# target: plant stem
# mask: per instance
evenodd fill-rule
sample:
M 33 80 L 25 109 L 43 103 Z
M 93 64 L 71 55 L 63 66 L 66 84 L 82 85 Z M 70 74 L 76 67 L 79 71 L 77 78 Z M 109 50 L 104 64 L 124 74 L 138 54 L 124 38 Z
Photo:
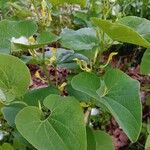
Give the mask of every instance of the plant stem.
M 90 121 L 91 110 L 90 106 L 85 113 L 84 120 L 85 124 L 88 125 Z
M 48 70 L 47 71 L 47 67 L 45 63 L 45 51 L 43 47 L 42 50 L 43 57 L 42 60 L 43 58 L 42 63 L 43 70 L 47 78 L 49 86 L 50 84 L 51 86 L 51 82 Z

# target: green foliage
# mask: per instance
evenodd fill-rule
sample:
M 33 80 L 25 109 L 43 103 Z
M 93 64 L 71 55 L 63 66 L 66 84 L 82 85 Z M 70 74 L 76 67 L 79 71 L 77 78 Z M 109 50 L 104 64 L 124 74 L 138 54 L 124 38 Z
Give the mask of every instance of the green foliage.
M 38 36 L 36 41 L 34 42 L 36 43 L 30 44 L 25 44 L 15 43 L 13 44 L 17 47 L 15 48 L 28 49 L 32 49 L 41 48 L 46 45 L 51 44 L 49 43 L 56 42 L 58 39 L 58 37 L 52 33 L 50 32 L 44 31 L 46 32 L 43 32 Z
M 4 143 L 1 147 L 0 145 L 0 150 L 13 150 L 15 149 L 11 146 L 12 145 L 8 143 Z
M 0 100 L 3 102 L 10 102 L 24 95 L 26 92 L 29 86 L 30 82 L 30 74 L 28 69 L 22 61 L 21 61 L 17 58 L 13 56 L 2 54 L 0 54 L 0 91 L 1 95 L 0 96 Z
M 150 25 L 150 21 L 143 18 L 141 18 L 133 16 L 129 16 L 121 19 L 114 23 L 111 22 L 111 21 L 94 18 L 92 20 L 95 26 L 97 26 L 101 29 L 113 39 L 113 40 L 123 42 L 130 43 L 138 45 L 145 47 L 150 47 L 150 42 L 149 44 L 150 38 L 150 31 L 149 33 Z
M 50 110 L 50 115 L 46 118 L 44 118 L 43 113 L 36 107 L 30 106 L 25 108 L 18 113 L 16 119 L 16 126 L 19 132 L 35 147 L 39 150 L 50 150 L 48 149 L 57 150 L 55 149 L 66 150 L 70 149 L 74 150 L 78 149 L 79 150 L 86 150 L 86 141 L 85 126 L 83 122 L 83 116 L 81 108 L 80 108 L 78 103 L 75 98 L 69 97 L 63 98 L 57 95 L 49 95 L 44 101 L 44 106 Z M 31 114 L 33 115 L 28 115 Z
M 96 31 L 94 29 L 90 28 L 84 28 L 80 29 L 76 31 L 69 29 L 64 29 L 61 34 L 60 37 L 61 35 L 61 41 L 60 41 L 63 47 L 74 50 L 78 51 L 85 50 L 90 50 L 97 46 L 98 46 L 98 41 L 96 35 Z
M 143 59 L 142 57 L 141 67 L 140 65 L 141 69 L 141 73 L 145 74 L 149 74 L 150 72 L 150 49 L 147 49 L 145 53 L 144 54 Z
M 145 150 L 149 150 L 150 148 L 150 125 L 148 123 L 147 128 L 148 135 L 145 145 Z
M 11 49 L 11 41 L 13 37 L 16 38 L 21 38 L 19 37 L 24 36 L 28 38 L 29 37 L 33 35 L 37 30 L 37 25 L 32 21 L 15 21 L 4 20 L 0 21 L 0 31 L 1 29 L 0 36 L 0 52 L 3 53 L 10 53 Z
M 52 87 L 47 87 L 43 88 L 37 89 L 27 92 L 24 96 L 23 99 L 23 103 L 24 101 L 27 105 L 32 106 L 39 106 L 39 103 L 42 104 L 44 99 L 50 94 L 59 94 L 58 90 L 56 88 Z
M 114 147 L 112 143 L 112 139 L 109 135 L 102 131 L 99 131 L 95 130 L 95 131 L 90 128 L 87 128 L 87 140 L 88 146 L 87 150 L 114 150 Z
M 103 78 L 101 78 L 101 82 L 100 83 L 100 78 L 93 74 L 86 73 L 82 73 L 76 76 L 72 79 L 72 84 L 73 88 L 81 92 L 85 93 L 95 99 L 95 100 L 97 104 L 101 103 L 105 105 L 109 110 L 118 122 L 120 126 L 125 132 L 127 134 L 131 141 L 135 142 L 137 139 L 139 135 L 141 128 L 141 104 L 139 94 L 139 85 L 138 81 L 132 79 L 128 76 L 122 72 L 118 70 L 111 70 L 107 72 Z M 137 109 L 133 109 L 133 105 L 135 108 Z
M 11 127 L 15 127 L 15 118 L 18 112 L 26 106 L 25 104 L 21 103 L 13 103 L 9 105 L 2 108 L 2 110 L 1 110 L 4 117 L 7 122 Z
M 0 149 L 11 150 L 17 149 L 22 150 L 30 149 L 45 150 L 114 150 L 112 139 L 108 134 L 100 130 L 106 130 L 111 114 L 132 142 L 137 142 L 140 133 L 142 124 L 142 108 L 140 96 L 140 85 L 138 81 L 133 79 L 118 69 L 112 69 L 109 64 L 117 53 L 111 53 L 105 64 L 101 53 L 109 49 L 113 52 L 113 48 L 118 49 L 118 42 L 129 43 L 148 48 L 143 56 L 141 64 L 141 73 L 146 74 L 150 74 L 150 55 L 149 51 L 150 45 L 150 21 L 143 18 L 132 16 L 121 17 L 127 12 L 125 7 L 122 13 L 118 10 L 113 10 L 119 5 L 127 5 L 132 1 L 116 1 L 116 2 L 93 0 L 89 1 L 83 0 L 59 0 L 25 1 L 21 0 L 17 1 L 13 1 L 4 1 L 0 2 L 0 38 L 0 92 L 2 128 L 6 133 L 5 138 L 1 143 Z M 99 113 L 95 117 L 93 124 L 92 122 L 91 108 L 99 108 Z M 140 8 L 141 16 L 144 16 L 145 7 L 150 3 L 146 0 L 142 2 L 142 8 Z M 38 89 L 31 89 L 36 84 L 41 84 L 45 87 Z M 145 147 L 149 149 L 149 135 Z M 93 127 L 90 125 L 95 125 L 98 121 L 98 127 Z M 31 80 L 31 75 L 33 80 L 32 87 L 30 86 Z M 112 11 L 118 11 L 114 17 Z M 29 64 L 30 72 L 25 63 Z M 10 18 L 6 21 L 4 18 Z M 4 118 L 7 122 L 3 121 Z
M 86 0 L 49 0 L 51 4 L 55 5 L 66 4 L 64 3 L 73 4 L 78 4 L 82 6 L 85 6 L 86 4 Z

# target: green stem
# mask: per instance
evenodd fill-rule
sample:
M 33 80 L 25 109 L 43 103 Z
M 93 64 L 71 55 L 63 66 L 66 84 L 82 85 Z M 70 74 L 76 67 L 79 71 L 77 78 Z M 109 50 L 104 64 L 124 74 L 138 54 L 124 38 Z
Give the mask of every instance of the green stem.
M 84 120 L 85 124 L 88 125 L 89 125 L 91 112 L 91 108 L 89 107 L 85 113 Z
M 51 85 L 51 82 L 49 73 L 47 67 L 45 63 L 45 51 L 43 47 L 42 50 L 42 55 L 43 53 L 42 64 L 43 70 L 45 74 L 48 81 L 48 84 Z

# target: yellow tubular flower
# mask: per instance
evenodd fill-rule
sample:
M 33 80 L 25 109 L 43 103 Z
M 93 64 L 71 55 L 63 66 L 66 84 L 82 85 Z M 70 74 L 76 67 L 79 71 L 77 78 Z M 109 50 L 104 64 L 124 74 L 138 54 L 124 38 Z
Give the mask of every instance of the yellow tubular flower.
M 41 13 L 42 13 L 42 17 L 46 17 L 47 5 L 46 1 L 44 0 L 42 0 L 41 4 L 42 8 Z
M 83 60 L 78 60 L 80 59 L 76 58 L 73 60 L 76 61 L 76 62 L 79 66 L 81 70 L 88 72 L 91 72 L 92 71 L 90 67 L 89 69 L 87 62 Z
M 45 81 L 40 75 L 39 71 L 37 70 L 35 74 L 35 77 L 38 78 L 43 82 L 45 82 Z
M 108 66 L 107 65 L 111 62 L 109 61 L 112 61 L 113 57 L 114 56 L 118 54 L 118 52 L 112 52 L 109 56 L 107 61 L 105 65 L 101 65 L 100 68 L 104 68 Z
M 51 65 L 56 62 L 57 58 L 56 56 L 57 52 L 57 49 L 55 48 L 53 48 L 51 49 L 52 53 L 52 57 L 50 59 L 50 63 Z
M 65 81 L 64 83 L 59 86 L 58 85 L 58 89 L 61 91 L 59 92 L 63 92 L 67 84 Z

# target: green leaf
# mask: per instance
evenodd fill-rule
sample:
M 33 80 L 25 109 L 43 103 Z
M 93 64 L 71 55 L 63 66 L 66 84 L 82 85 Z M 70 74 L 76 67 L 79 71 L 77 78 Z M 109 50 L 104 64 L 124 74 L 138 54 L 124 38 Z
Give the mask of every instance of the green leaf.
M 5 53 L 10 53 L 11 47 L 11 41 L 12 37 L 18 38 L 22 36 L 24 36 L 28 38 L 29 37 L 34 34 L 37 30 L 37 26 L 34 22 L 30 21 L 14 21 L 2 20 L 4 21 L 0 21 L 0 32 L 1 30 L 0 35 L 0 52 Z
M 129 17 L 125 17 L 114 23 L 111 22 L 107 20 L 97 19 L 98 18 L 93 18 L 92 21 L 94 25 L 99 27 L 101 29 L 110 37 L 114 40 L 122 42 L 130 43 L 138 45 L 145 47 L 150 47 L 150 21 L 146 19 L 138 17 L 132 16 L 127 16 Z
M 13 141 L 13 146 L 15 149 L 16 150 L 16 149 L 19 150 L 26 150 L 26 146 L 18 140 L 14 138 Z
M 91 100 L 90 96 L 82 92 L 78 91 L 73 88 L 72 87 L 69 83 L 67 86 L 67 91 L 69 95 L 74 97 L 79 101 L 89 102 Z
M 97 39 L 95 30 L 91 28 L 82 28 L 76 31 L 69 29 L 64 29 L 61 34 L 61 38 L 60 40 L 62 47 L 64 47 L 70 49 L 79 51 L 82 50 L 90 50 L 94 48 L 96 46 L 97 46 L 98 41 Z
M 84 72 L 85 73 L 81 73 L 77 75 L 74 77 L 73 78 L 71 82 L 73 88 L 90 96 L 96 99 L 100 98 L 99 97 L 97 93 L 96 94 L 96 90 L 100 87 L 100 78 L 96 76 L 96 75 L 92 73 L 88 73 Z
M 141 103 L 139 95 L 140 91 L 140 86 L 138 81 L 134 80 L 127 75 L 120 71 L 116 69 L 115 69 L 108 71 L 105 75 L 101 80 L 104 84 L 100 84 L 100 80 L 96 75 L 88 73 L 82 73 L 76 76 L 72 79 L 72 84 L 73 88 L 79 91 L 83 92 L 96 99 L 96 102 L 98 105 L 102 103 L 106 106 L 115 118 L 119 124 L 120 126 L 128 136 L 129 137 L 131 141 L 135 142 L 137 139 L 139 135 L 141 128 L 141 122 L 142 118 L 141 109 Z
M 42 105 L 44 99 L 49 95 L 52 94 L 58 94 L 58 90 L 56 88 L 52 87 L 47 87 L 43 88 L 37 89 L 30 91 L 24 95 L 23 101 L 30 106 L 39 106 L 39 101 Z
M 2 110 L 1 110 L 4 117 L 4 118 L 11 127 L 15 127 L 15 118 L 18 112 L 26 106 L 25 104 L 21 103 L 15 103 L 11 104 L 2 108 Z
M 77 68 L 78 66 L 74 60 L 76 58 L 80 59 L 81 60 L 85 60 L 83 61 L 89 62 L 89 59 L 83 55 L 79 53 L 77 53 L 72 50 L 68 50 L 60 48 L 58 48 L 56 54 L 57 61 L 57 65 L 58 67 L 62 67 L 72 69 Z M 46 58 L 50 59 L 53 55 L 52 51 L 50 51 L 52 50 L 48 51 L 45 53 L 46 57 Z
M 93 131 L 90 127 L 88 127 L 86 128 L 87 138 L 87 150 L 96 150 L 96 142 Z
M 150 150 L 150 135 L 148 135 L 145 146 L 145 150 Z
M 0 150 L 14 150 L 14 148 L 8 143 L 4 143 L 1 147 L 0 145 Z
M 26 92 L 30 84 L 30 73 L 28 69 L 24 63 L 20 60 L 17 58 L 13 56 L 2 54 L 0 54 L 0 100 L 2 100 L 4 102 L 8 102 L 12 101 L 16 98 L 18 98 L 24 95 Z
M 102 131 L 98 130 L 92 130 L 92 129 L 88 127 L 87 130 L 87 140 L 88 146 L 87 150 L 114 150 L 114 147 L 112 142 L 112 138 L 106 133 Z
M 26 49 L 31 49 L 40 48 L 53 42 L 55 42 L 59 39 L 58 36 L 57 36 L 54 34 L 50 32 L 45 31 L 41 33 L 37 38 L 37 43 L 31 45 L 27 45 L 18 43 L 14 43 L 14 44 L 17 48 Z
M 145 52 L 143 57 L 142 60 L 140 67 L 141 69 L 141 73 L 145 74 L 149 74 L 150 72 L 150 49 L 147 49 L 146 52 Z
M 63 97 L 56 95 L 50 95 L 44 100 L 44 104 L 51 112 L 51 113 L 46 119 L 42 119 L 43 117 L 43 113 L 36 107 L 30 106 L 25 108 L 18 113 L 16 119 L 16 126 L 18 130 L 26 140 L 30 142 L 36 149 L 41 150 L 74 150 L 86 150 L 86 131 L 83 119 L 83 114 L 79 104 L 76 99 L 75 99 L 71 97 Z M 28 115 L 31 114 L 33 115 Z
M 109 135 L 102 131 L 93 131 L 94 133 L 95 138 L 96 142 L 96 150 L 114 150 L 114 145 L 113 147 L 112 139 Z
M 78 4 L 82 6 L 85 6 L 86 4 L 86 0 L 49 0 L 51 4 L 56 5 L 61 5 L 66 3 L 71 4 Z

